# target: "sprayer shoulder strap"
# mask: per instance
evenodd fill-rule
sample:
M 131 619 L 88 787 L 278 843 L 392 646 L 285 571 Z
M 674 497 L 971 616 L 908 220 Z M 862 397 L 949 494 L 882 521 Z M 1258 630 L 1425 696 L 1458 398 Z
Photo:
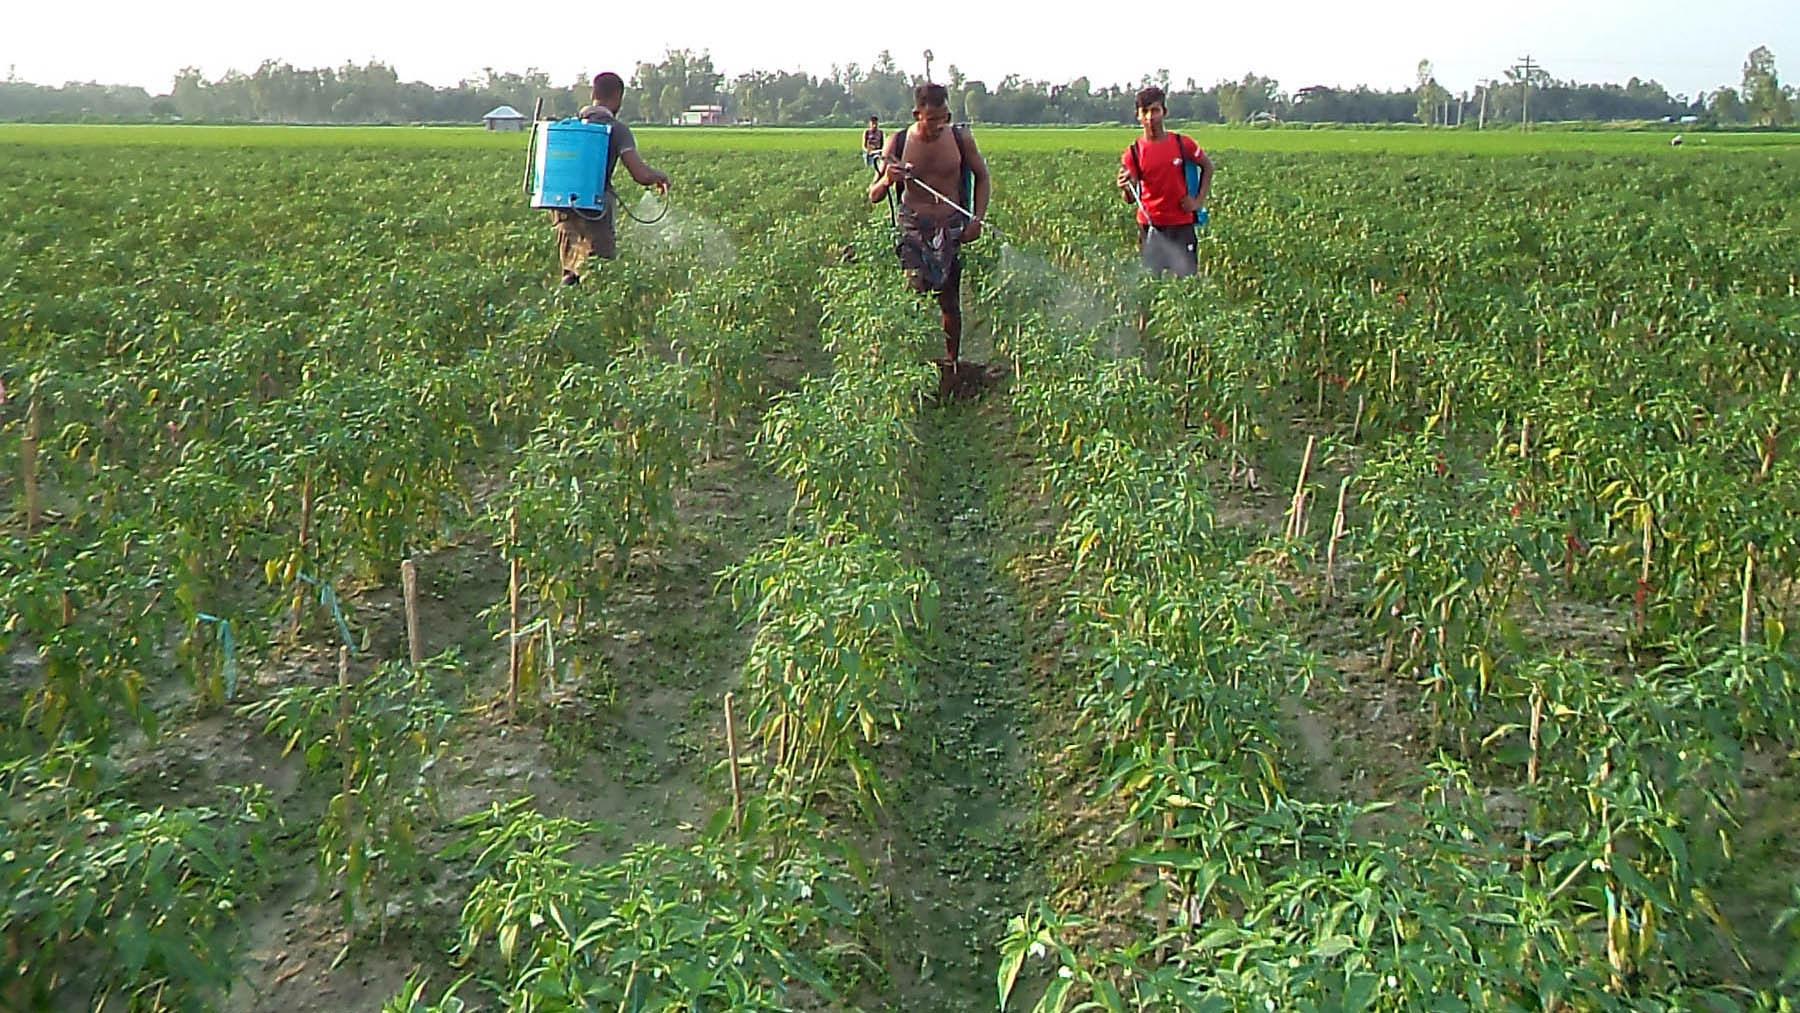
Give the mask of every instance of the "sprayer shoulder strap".
M 966 173 L 968 169 L 969 160 L 967 143 L 970 139 L 966 124 L 951 124 L 950 129 L 958 150 L 959 160 L 959 169 Z M 905 147 L 911 131 L 911 126 L 898 130 L 894 136 L 893 149 L 890 157 L 895 163 L 903 160 Z M 903 180 L 897 187 L 904 194 L 906 184 Z M 965 194 L 965 199 L 973 200 L 973 193 Z
M 1143 176 L 1140 160 L 1139 147 L 1142 137 L 1133 139 L 1129 152 L 1133 171 L 1140 180 Z M 1185 164 L 1197 164 L 1197 160 L 1189 156 L 1183 136 L 1178 133 L 1170 132 L 1170 136 L 1175 140 L 1181 161 Z

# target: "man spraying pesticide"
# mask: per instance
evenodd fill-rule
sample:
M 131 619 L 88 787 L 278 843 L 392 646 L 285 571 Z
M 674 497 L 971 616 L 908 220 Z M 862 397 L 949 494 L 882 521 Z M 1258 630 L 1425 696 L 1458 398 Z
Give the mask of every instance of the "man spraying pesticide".
M 890 137 L 882 154 L 883 172 L 869 185 L 869 202 L 879 203 L 898 191 L 895 219 L 900 235 L 895 249 L 913 291 L 934 294 L 940 310 L 945 342 L 944 368 L 948 390 L 959 371 L 962 325 L 960 298 L 961 264 L 960 247 L 981 237 L 990 194 L 989 170 L 966 125 L 951 126 L 946 87 L 929 83 L 915 87 L 914 124 Z
M 635 182 L 666 195 L 672 182 L 668 174 L 649 166 L 638 151 L 631 129 L 616 117 L 624 96 L 624 82 L 617 73 L 605 72 L 592 79 L 592 103 L 580 110 L 576 118 L 557 122 L 533 122 L 532 156 L 525 183 L 533 208 L 549 209 L 558 239 L 563 285 L 578 285 L 589 256 L 611 261 L 616 255 L 616 216 L 622 201 L 612 186 L 613 169 L 622 162 Z
M 1166 96 L 1160 87 L 1147 87 L 1136 95 L 1137 116 L 1144 131 L 1122 155 L 1117 181 L 1126 201 L 1137 204 L 1141 258 L 1150 271 L 1191 277 L 1197 270 L 1197 227 L 1207 223 L 1206 205 L 1214 173 L 1213 163 L 1191 138 L 1165 130 Z

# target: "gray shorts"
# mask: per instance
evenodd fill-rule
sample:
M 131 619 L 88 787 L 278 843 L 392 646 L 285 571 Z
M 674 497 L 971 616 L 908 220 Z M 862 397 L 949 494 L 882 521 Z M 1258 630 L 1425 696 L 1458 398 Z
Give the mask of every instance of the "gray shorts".
M 1140 246 L 1143 265 L 1154 273 L 1170 273 L 1180 277 L 1193 276 L 1197 271 L 1197 239 L 1195 226 L 1191 224 L 1181 226 L 1159 227 L 1153 230 L 1140 223 Z

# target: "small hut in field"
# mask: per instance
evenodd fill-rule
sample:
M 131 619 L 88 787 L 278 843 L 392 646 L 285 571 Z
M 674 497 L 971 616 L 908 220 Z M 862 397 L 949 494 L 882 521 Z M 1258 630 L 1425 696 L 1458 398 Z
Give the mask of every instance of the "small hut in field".
M 483 120 L 487 130 L 501 132 L 516 132 L 524 130 L 526 117 L 509 105 L 501 105 L 485 114 Z

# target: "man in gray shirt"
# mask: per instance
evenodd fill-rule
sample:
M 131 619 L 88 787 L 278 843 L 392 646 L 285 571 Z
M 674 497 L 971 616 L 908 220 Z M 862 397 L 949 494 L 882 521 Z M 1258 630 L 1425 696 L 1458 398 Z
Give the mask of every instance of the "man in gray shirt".
M 667 174 L 648 165 L 640 155 L 630 128 L 616 117 L 624 96 L 624 82 L 616 73 L 604 72 L 593 78 L 592 101 L 577 114 L 586 122 L 611 124 L 606 180 L 608 185 L 605 211 L 593 217 L 591 213 L 554 208 L 551 213 L 558 238 L 564 285 L 579 285 L 582 270 L 589 256 L 611 261 L 616 255 L 616 218 L 620 199 L 611 186 L 613 170 L 621 161 L 633 179 L 642 186 L 654 187 L 662 194 L 667 194 L 671 181 Z

